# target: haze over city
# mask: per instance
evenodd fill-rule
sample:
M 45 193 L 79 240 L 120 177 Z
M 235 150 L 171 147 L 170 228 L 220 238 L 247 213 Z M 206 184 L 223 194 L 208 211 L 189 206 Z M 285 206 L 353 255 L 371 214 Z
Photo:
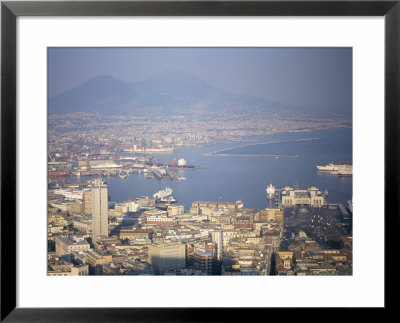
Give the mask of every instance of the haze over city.
M 252 96 L 281 104 L 285 106 L 312 111 L 322 111 L 352 115 L 352 48 L 346 48 L 49 48 L 49 97 L 53 97 L 100 75 L 108 75 L 128 83 L 136 83 L 150 78 L 162 72 L 173 70 L 189 73 L 217 88 L 227 91 Z
M 352 275 L 352 48 L 48 48 L 48 275 L 224 275 Z

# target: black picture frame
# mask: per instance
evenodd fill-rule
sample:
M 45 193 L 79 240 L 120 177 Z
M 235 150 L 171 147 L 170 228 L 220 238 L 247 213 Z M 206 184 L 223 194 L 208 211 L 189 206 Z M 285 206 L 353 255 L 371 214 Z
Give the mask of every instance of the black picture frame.
M 16 173 L 16 137 L 17 133 L 16 114 L 16 46 L 17 40 L 16 19 L 20 16 L 384 16 L 385 22 L 385 190 L 385 310 L 393 309 L 395 305 L 390 291 L 398 285 L 398 277 L 397 268 L 389 263 L 390 257 L 398 258 L 393 238 L 399 232 L 399 162 L 400 152 L 399 148 L 400 68 L 400 0 L 358 1 L 334 1 L 326 0 L 304 1 L 290 1 L 265 0 L 261 1 L 72 1 L 68 2 L 52 1 L 2 1 L 1 6 L 1 287 L 1 321 L 10 322 L 104 322 L 151 321 L 155 322 L 218 321 L 235 321 L 244 309 L 232 308 L 203 309 L 173 308 L 73 308 L 16 308 L 17 293 L 16 288 L 17 269 L 16 254 L 16 192 L 17 188 Z M 251 318 L 261 315 L 261 319 L 269 319 L 263 309 L 252 309 Z M 383 266 L 376 264 L 371 260 L 371 266 Z M 279 309 L 287 314 L 287 309 Z

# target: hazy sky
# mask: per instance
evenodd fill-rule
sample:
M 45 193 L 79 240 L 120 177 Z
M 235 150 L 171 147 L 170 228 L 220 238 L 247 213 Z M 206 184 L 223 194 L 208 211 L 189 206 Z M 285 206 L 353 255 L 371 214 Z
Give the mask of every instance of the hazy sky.
M 147 79 L 160 72 L 170 70 L 178 70 L 191 73 L 213 85 L 221 89 L 254 96 L 294 106 L 316 109 L 325 109 L 350 114 L 352 109 L 352 48 L 347 48 L 50 48 L 48 57 L 49 89 L 50 97 L 76 86 L 98 75 L 106 74 L 130 83 Z

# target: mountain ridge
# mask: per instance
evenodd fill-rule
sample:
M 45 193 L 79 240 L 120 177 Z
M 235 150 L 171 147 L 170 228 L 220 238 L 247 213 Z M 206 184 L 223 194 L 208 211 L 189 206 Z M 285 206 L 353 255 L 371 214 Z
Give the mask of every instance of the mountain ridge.
M 63 114 L 77 112 L 102 112 L 108 114 L 133 114 L 139 111 L 156 112 L 162 114 L 178 114 L 187 113 L 193 110 L 212 112 L 216 109 L 223 109 L 233 113 L 238 112 L 247 113 L 256 109 L 260 109 L 266 112 L 275 110 L 289 108 L 278 103 L 255 97 L 223 90 L 212 85 L 190 73 L 174 70 L 169 70 L 157 74 L 150 78 L 141 81 L 130 83 L 117 79 L 109 75 L 99 75 L 85 82 L 48 99 L 49 114 Z

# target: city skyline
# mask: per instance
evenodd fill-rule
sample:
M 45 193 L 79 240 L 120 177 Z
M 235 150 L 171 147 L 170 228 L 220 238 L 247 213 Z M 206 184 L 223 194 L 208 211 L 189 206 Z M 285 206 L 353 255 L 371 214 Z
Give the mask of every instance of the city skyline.
M 49 48 L 48 139 L 48 228 L 48 276 L 122 275 L 261 276 L 352 275 L 353 248 L 352 157 L 352 48 Z

